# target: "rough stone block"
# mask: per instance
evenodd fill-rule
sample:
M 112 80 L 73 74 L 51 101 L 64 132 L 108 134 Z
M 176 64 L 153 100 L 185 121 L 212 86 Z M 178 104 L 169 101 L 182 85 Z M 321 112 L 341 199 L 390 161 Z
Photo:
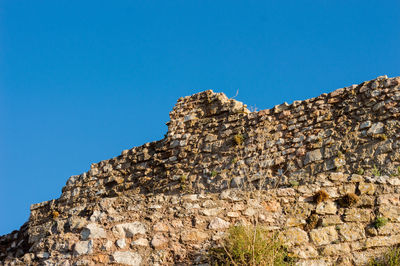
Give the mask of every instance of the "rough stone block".
M 146 232 L 146 227 L 143 223 L 139 222 L 135 221 L 137 222 L 119 224 L 113 227 L 113 231 L 117 236 L 128 237 L 128 238 L 132 237 L 137 234 L 145 234 Z
M 84 228 L 83 228 L 81 232 L 81 236 L 83 240 L 90 239 L 103 238 L 107 238 L 107 234 L 105 230 L 97 224 L 93 223 L 90 224 L 89 224 Z
M 363 183 L 359 183 L 358 188 L 361 194 L 365 194 L 372 195 L 374 194 L 375 190 L 376 189 L 374 184 L 370 183 L 365 183 L 361 182 Z
M 183 232 L 181 237 L 182 241 L 187 242 L 201 242 L 207 239 L 209 236 L 208 234 L 202 231 L 198 230 L 188 230 Z
M 368 238 L 367 239 L 365 245 L 366 248 L 374 247 L 387 246 L 392 246 L 397 244 L 400 243 L 400 235 L 393 235 L 389 236 L 379 236 Z
M 347 243 L 341 243 L 339 244 L 335 244 L 327 245 L 323 248 L 322 253 L 323 255 L 328 256 L 335 256 L 340 255 L 349 254 L 351 250 L 349 244 Z
M 354 241 L 365 238 L 365 230 L 363 225 L 362 224 L 354 223 L 346 223 L 348 224 L 343 224 L 338 226 L 339 230 L 339 233 L 341 237 L 344 241 Z
M 137 253 L 128 251 L 116 251 L 112 256 L 114 261 L 117 263 L 134 266 L 140 266 L 142 261 L 142 260 L 141 256 Z
M 394 222 L 400 222 L 400 206 L 384 205 L 383 205 L 379 207 L 379 212 L 381 217 L 382 216 Z
M 282 232 L 281 236 L 284 243 L 290 246 L 297 245 L 302 245 L 307 243 L 309 239 L 308 240 L 308 236 L 306 232 L 299 228 L 291 228 Z
M 314 244 L 315 243 L 317 246 L 329 244 L 333 242 L 334 241 L 338 240 L 338 234 L 334 226 L 330 226 L 328 227 L 317 229 L 313 229 L 310 233 L 310 237 Z
M 312 162 L 322 160 L 323 156 L 322 157 L 321 149 L 317 149 L 306 153 L 305 159 L 304 161 L 304 165 L 306 165 Z
M 319 203 L 316 208 L 316 213 L 319 214 L 336 214 L 337 210 L 336 204 L 332 201 L 330 200 L 328 201 Z
M 368 222 L 371 220 L 372 210 L 370 209 L 365 209 L 354 208 L 350 209 L 346 209 L 345 211 L 344 220 L 348 222 Z
M 303 245 L 300 247 L 295 247 L 290 250 L 290 254 L 291 252 L 296 258 L 305 259 L 315 258 L 319 255 L 317 251 L 312 245 L 306 244 L 307 245 Z
M 212 230 L 217 230 L 226 229 L 230 227 L 230 223 L 218 217 L 212 219 L 209 224 L 208 228 Z
M 77 242 L 74 246 L 74 251 L 73 251 L 75 256 L 85 255 L 88 254 L 92 253 L 93 245 L 93 240 L 88 240 L 90 241 L 81 241 Z

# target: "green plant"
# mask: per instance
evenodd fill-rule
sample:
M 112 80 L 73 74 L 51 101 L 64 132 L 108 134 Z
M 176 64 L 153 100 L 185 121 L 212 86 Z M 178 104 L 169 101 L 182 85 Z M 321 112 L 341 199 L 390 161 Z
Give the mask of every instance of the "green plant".
M 244 140 L 244 136 L 242 134 L 238 133 L 239 134 L 236 134 L 233 138 L 235 144 L 239 146 L 241 146 L 242 145 Z
M 387 224 L 388 221 L 387 218 L 383 217 L 377 217 L 374 222 L 374 227 L 377 229 L 382 227 Z
M 186 182 L 188 178 L 188 175 L 181 175 L 180 178 L 180 186 L 181 190 L 186 191 L 188 190 L 187 182 Z
M 381 258 L 376 258 L 371 260 L 369 263 L 370 266 L 396 266 L 400 265 L 400 247 L 398 246 L 399 247 L 395 247 L 386 252 Z
M 209 251 L 209 256 L 211 265 L 249 265 L 253 266 L 260 265 L 293 265 L 294 263 L 293 258 L 290 258 L 286 248 L 279 239 L 277 234 L 274 234 L 262 227 L 254 225 L 255 226 L 236 226 L 229 229 L 227 237 L 223 240 L 222 247 L 214 248 Z
M 299 186 L 299 182 L 294 180 L 290 180 L 292 181 L 289 181 L 289 183 L 292 187 L 296 187 Z
M 364 173 L 364 169 L 360 167 L 359 169 L 358 167 L 357 174 L 359 175 L 363 175 Z
M 381 174 L 379 170 L 376 166 L 375 164 L 372 170 L 372 174 L 375 176 L 381 176 Z
M 214 170 L 210 173 L 211 178 L 212 177 L 216 177 L 218 174 L 218 172 Z
M 231 162 L 233 163 L 231 164 L 236 164 L 237 163 L 239 159 L 236 157 L 234 158 L 233 158 Z
M 187 179 L 187 175 L 181 175 L 180 177 L 180 181 L 181 183 L 185 183 Z

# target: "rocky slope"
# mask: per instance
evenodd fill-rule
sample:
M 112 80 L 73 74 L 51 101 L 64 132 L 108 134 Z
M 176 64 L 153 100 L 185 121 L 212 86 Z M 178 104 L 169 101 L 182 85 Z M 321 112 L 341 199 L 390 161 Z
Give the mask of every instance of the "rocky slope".
M 245 105 L 222 94 L 207 91 L 179 99 L 170 114 L 167 133 L 164 139 L 123 151 L 120 156 L 94 164 L 88 172 L 69 178 L 59 199 L 32 205 L 30 219 L 20 229 L 0 238 L 0 262 L 6 265 L 91 265 L 117 264 L 140 265 L 203 264 L 208 262 L 207 250 L 218 243 L 228 228 L 236 224 L 251 224 L 257 219 L 258 223 L 278 232 L 288 247 L 291 255 L 298 259 L 297 265 L 361 265 L 400 241 L 400 77 L 390 78 L 384 77 L 341 89 L 308 100 L 282 104 L 268 110 L 250 112 Z M 389 220 L 385 226 L 378 226 L 374 223 L 379 216 Z M 322 189 L 327 194 L 323 201 L 315 199 Z

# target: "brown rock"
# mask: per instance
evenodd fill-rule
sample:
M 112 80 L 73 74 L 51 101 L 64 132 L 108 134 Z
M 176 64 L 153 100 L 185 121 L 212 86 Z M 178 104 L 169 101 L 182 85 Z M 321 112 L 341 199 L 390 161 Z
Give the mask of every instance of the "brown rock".
M 169 230 L 168 226 L 165 224 L 161 222 L 158 222 L 153 226 L 153 230 L 157 232 L 168 232 Z
M 153 238 L 151 242 L 151 245 L 156 249 L 161 249 L 165 248 L 168 244 L 169 240 L 161 233 L 157 233 Z
M 201 242 L 207 239 L 209 236 L 208 234 L 202 231 L 198 230 L 191 230 L 183 232 L 181 237 L 182 241 L 187 242 Z

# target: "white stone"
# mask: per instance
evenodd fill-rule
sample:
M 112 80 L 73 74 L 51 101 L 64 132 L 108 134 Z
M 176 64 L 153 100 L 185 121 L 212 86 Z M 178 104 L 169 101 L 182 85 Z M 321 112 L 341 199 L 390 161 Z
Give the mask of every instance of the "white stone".
M 91 216 L 90 219 L 90 221 L 94 222 L 98 222 L 103 218 L 105 214 L 97 210 L 95 210 Z
M 226 229 L 230 227 L 230 223 L 220 218 L 216 217 L 217 218 L 212 219 L 209 225 L 209 229 L 216 230 L 222 229 Z
M 255 215 L 257 213 L 257 209 L 256 211 L 255 209 L 250 207 L 251 208 L 248 208 L 242 213 L 246 216 L 250 216 L 250 217 Z
M 149 246 L 149 241 L 147 239 L 143 238 L 140 238 L 136 240 L 131 243 L 131 247 L 133 245 L 146 247 Z
M 371 121 L 366 121 L 362 123 L 359 128 L 361 130 L 362 129 L 369 128 L 371 125 L 372 124 Z
M 116 242 L 116 245 L 120 248 L 122 249 L 126 247 L 126 242 L 124 238 L 120 239 L 119 238 Z
M 141 264 L 142 260 L 141 256 L 137 253 L 126 251 L 115 251 L 117 252 L 113 253 L 113 260 L 117 263 L 134 266 L 138 266 Z
M 68 223 L 70 230 L 78 230 L 82 228 L 86 225 L 87 222 L 86 219 L 75 216 L 73 216 L 68 219 Z
M 384 124 L 382 122 L 378 122 L 378 123 L 373 124 L 369 130 L 367 132 L 368 136 L 369 135 L 379 134 L 384 132 Z
M 330 201 L 326 201 L 328 202 L 322 202 L 317 205 L 316 209 L 316 213 L 319 214 L 336 214 L 337 210 L 337 208 L 334 202 Z
M 101 238 L 107 238 L 107 235 L 106 231 L 97 224 L 93 223 L 89 224 L 81 231 L 81 236 L 83 240 Z
M 153 238 L 151 242 L 151 244 L 154 248 L 159 249 L 161 249 L 168 245 L 168 239 L 161 233 L 157 233 Z
M 132 237 L 137 234 L 145 234 L 146 232 L 146 228 L 144 224 L 136 221 L 136 222 L 131 223 L 127 223 L 121 224 L 114 226 L 113 231 L 113 232 L 119 236 L 124 237 Z
M 74 249 L 74 255 L 77 256 L 88 254 L 92 253 L 93 243 L 93 241 L 91 240 L 87 241 L 80 241 L 75 244 Z
M 50 257 L 50 254 L 47 252 L 41 252 L 36 255 L 38 257 L 36 258 L 42 259 L 46 259 Z
M 398 178 L 391 178 L 387 180 L 389 184 L 393 185 L 394 186 L 399 186 L 400 184 L 400 179 Z
M 210 209 L 205 209 L 201 210 L 202 214 L 206 216 L 215 216 L 219 214 L 223 209 L 224 208 L 212 208 Z
M 108 250 L 106 251 L 110 250 L 113 245 L 112 241 L 108 240 L 107 241 L 104 245 L 102 245 L 101 249 L 104 250 Z
M 306 153 L 305 159 L 304 161 L 304 165 L 306 165 L 311 162 L 318 161 L 322 159 L 322 154 L 320 149 L 317 149 Z

